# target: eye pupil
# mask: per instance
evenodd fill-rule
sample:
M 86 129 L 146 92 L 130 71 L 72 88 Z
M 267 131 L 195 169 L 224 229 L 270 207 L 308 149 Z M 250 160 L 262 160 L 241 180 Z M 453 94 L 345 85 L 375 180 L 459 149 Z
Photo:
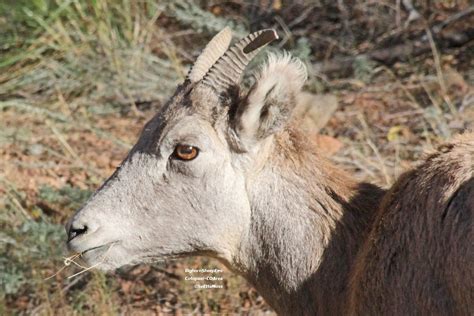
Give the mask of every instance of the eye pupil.
M 180 146 L 179 151 L 180 149 L 180 153 L 185 154 L 191 154 L 193 151 L 193 147 L 191 146 Z
M 181 144 L 177 145 L 174 152 L 174 156 L 178 159 L 183 160 L 191 160 L 195 158 L 198 154 L 198 148 L 190 145 L 186 145 Z

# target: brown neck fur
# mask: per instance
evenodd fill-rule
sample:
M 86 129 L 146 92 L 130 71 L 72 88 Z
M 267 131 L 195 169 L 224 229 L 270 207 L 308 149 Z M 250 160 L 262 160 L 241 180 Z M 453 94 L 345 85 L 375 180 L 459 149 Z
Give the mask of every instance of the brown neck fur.
M 315 145 L 301 133 L 294 129 L 288 129 L 276 138 L 273 154 L 251 187 L 252 226 L 244 257 L 245 275 L 279 314 L 340 314 L 347 297 L 348 275 L 359 247 L 364 241 L 383 193 L 378 187 L 364 183 L 358 183 L 318 154 Z

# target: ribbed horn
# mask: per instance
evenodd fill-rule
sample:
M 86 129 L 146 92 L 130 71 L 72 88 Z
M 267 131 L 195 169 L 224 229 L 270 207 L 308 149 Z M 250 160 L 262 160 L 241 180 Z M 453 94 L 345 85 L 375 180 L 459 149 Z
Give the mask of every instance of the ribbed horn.
M 215 63 L 227 50 L 229 46 L 232 39 L 232 30 L 228 27 L 226 27 L 213 37 L 199 56 L 187 75 L 187 79 L 188 79 L 192 82 L 197 82 L 201 80 L 209 70 Z
M 248 64 L 262 48 L 274 40 L 278 39 L 278 36 L 275 30 L 271 29 L 264 29 L 250 34 L 235 44 L 221 57 L 217 61 L 211 68 L 208 73 L 204 76 L 203 83 L 215 88 L 218 92 L 223 91 L 230 86 L 238 84 L 240 82 L 241 76 L 245 68 Z

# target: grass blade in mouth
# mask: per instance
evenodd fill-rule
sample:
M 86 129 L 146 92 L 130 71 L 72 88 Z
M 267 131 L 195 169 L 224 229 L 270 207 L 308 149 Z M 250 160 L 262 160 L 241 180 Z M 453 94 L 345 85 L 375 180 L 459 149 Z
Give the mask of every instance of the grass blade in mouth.
M 44 281 L 51 279 L 61 273 L 65 269 L 72 264 L 73 264 L 82 269 L 82 270 L 72 275 L 67 277 L 69 279 L 73 278 L 83 273 L 96 267 L 101 264 L 106 260 L 106 256 L 112 247 L 116 242 L 111 242 L 106 244 L 90 248 L 82 252 L 77 252 L 68 257 L 64 258 L 63 263 L 64 265 L 57 272 L 50 276 L 44 279 Z M 103 254 L 99 262 L 89 267 L 80 264 L 75 260 L 81 257 L 86 253 L 90 251 L 99 249 L 103 248 L 108 246 L 107 250 Z
M 99 261 L 95 264 L 89 267 L 84 267 L 83 270 L 80 271 L 68 277 L 68 279 L 71 279 L 87 271 L 92 269 L 105 262 L 105 261 L 107 257 L 106 256 L 110 250 L 116 242 L 112 242 L 107 244 L 89 249 L 82 253 L 81 252 L 81 256 L 86 252 L 91 250 L 100 248 L 104 247 L 109 246 L 109 247 L 104 253 Z
M 68 257 L 64 258 L 63 263 L 64 264 L 57 272 L 50 276 L 44 279 L 44 281 L 48 280 L 54 277 L 64 270 L 66 268 L 72 263 L 84 269 L 85 267 L 76 262 L 75 259 L 80 257 L 82 254 L 77 252 L 72 255 Z

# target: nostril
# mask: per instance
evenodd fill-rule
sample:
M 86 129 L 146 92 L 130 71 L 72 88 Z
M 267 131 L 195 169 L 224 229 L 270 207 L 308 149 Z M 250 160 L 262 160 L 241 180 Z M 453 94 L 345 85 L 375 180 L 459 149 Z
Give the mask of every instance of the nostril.
M 87 232 L 88 228 L 86 225 L 84 225 L 76 227 L 73 225 L 71 225 L 71 226 L 68 233 L 68 241 L 70 241 L 76 237 Z

